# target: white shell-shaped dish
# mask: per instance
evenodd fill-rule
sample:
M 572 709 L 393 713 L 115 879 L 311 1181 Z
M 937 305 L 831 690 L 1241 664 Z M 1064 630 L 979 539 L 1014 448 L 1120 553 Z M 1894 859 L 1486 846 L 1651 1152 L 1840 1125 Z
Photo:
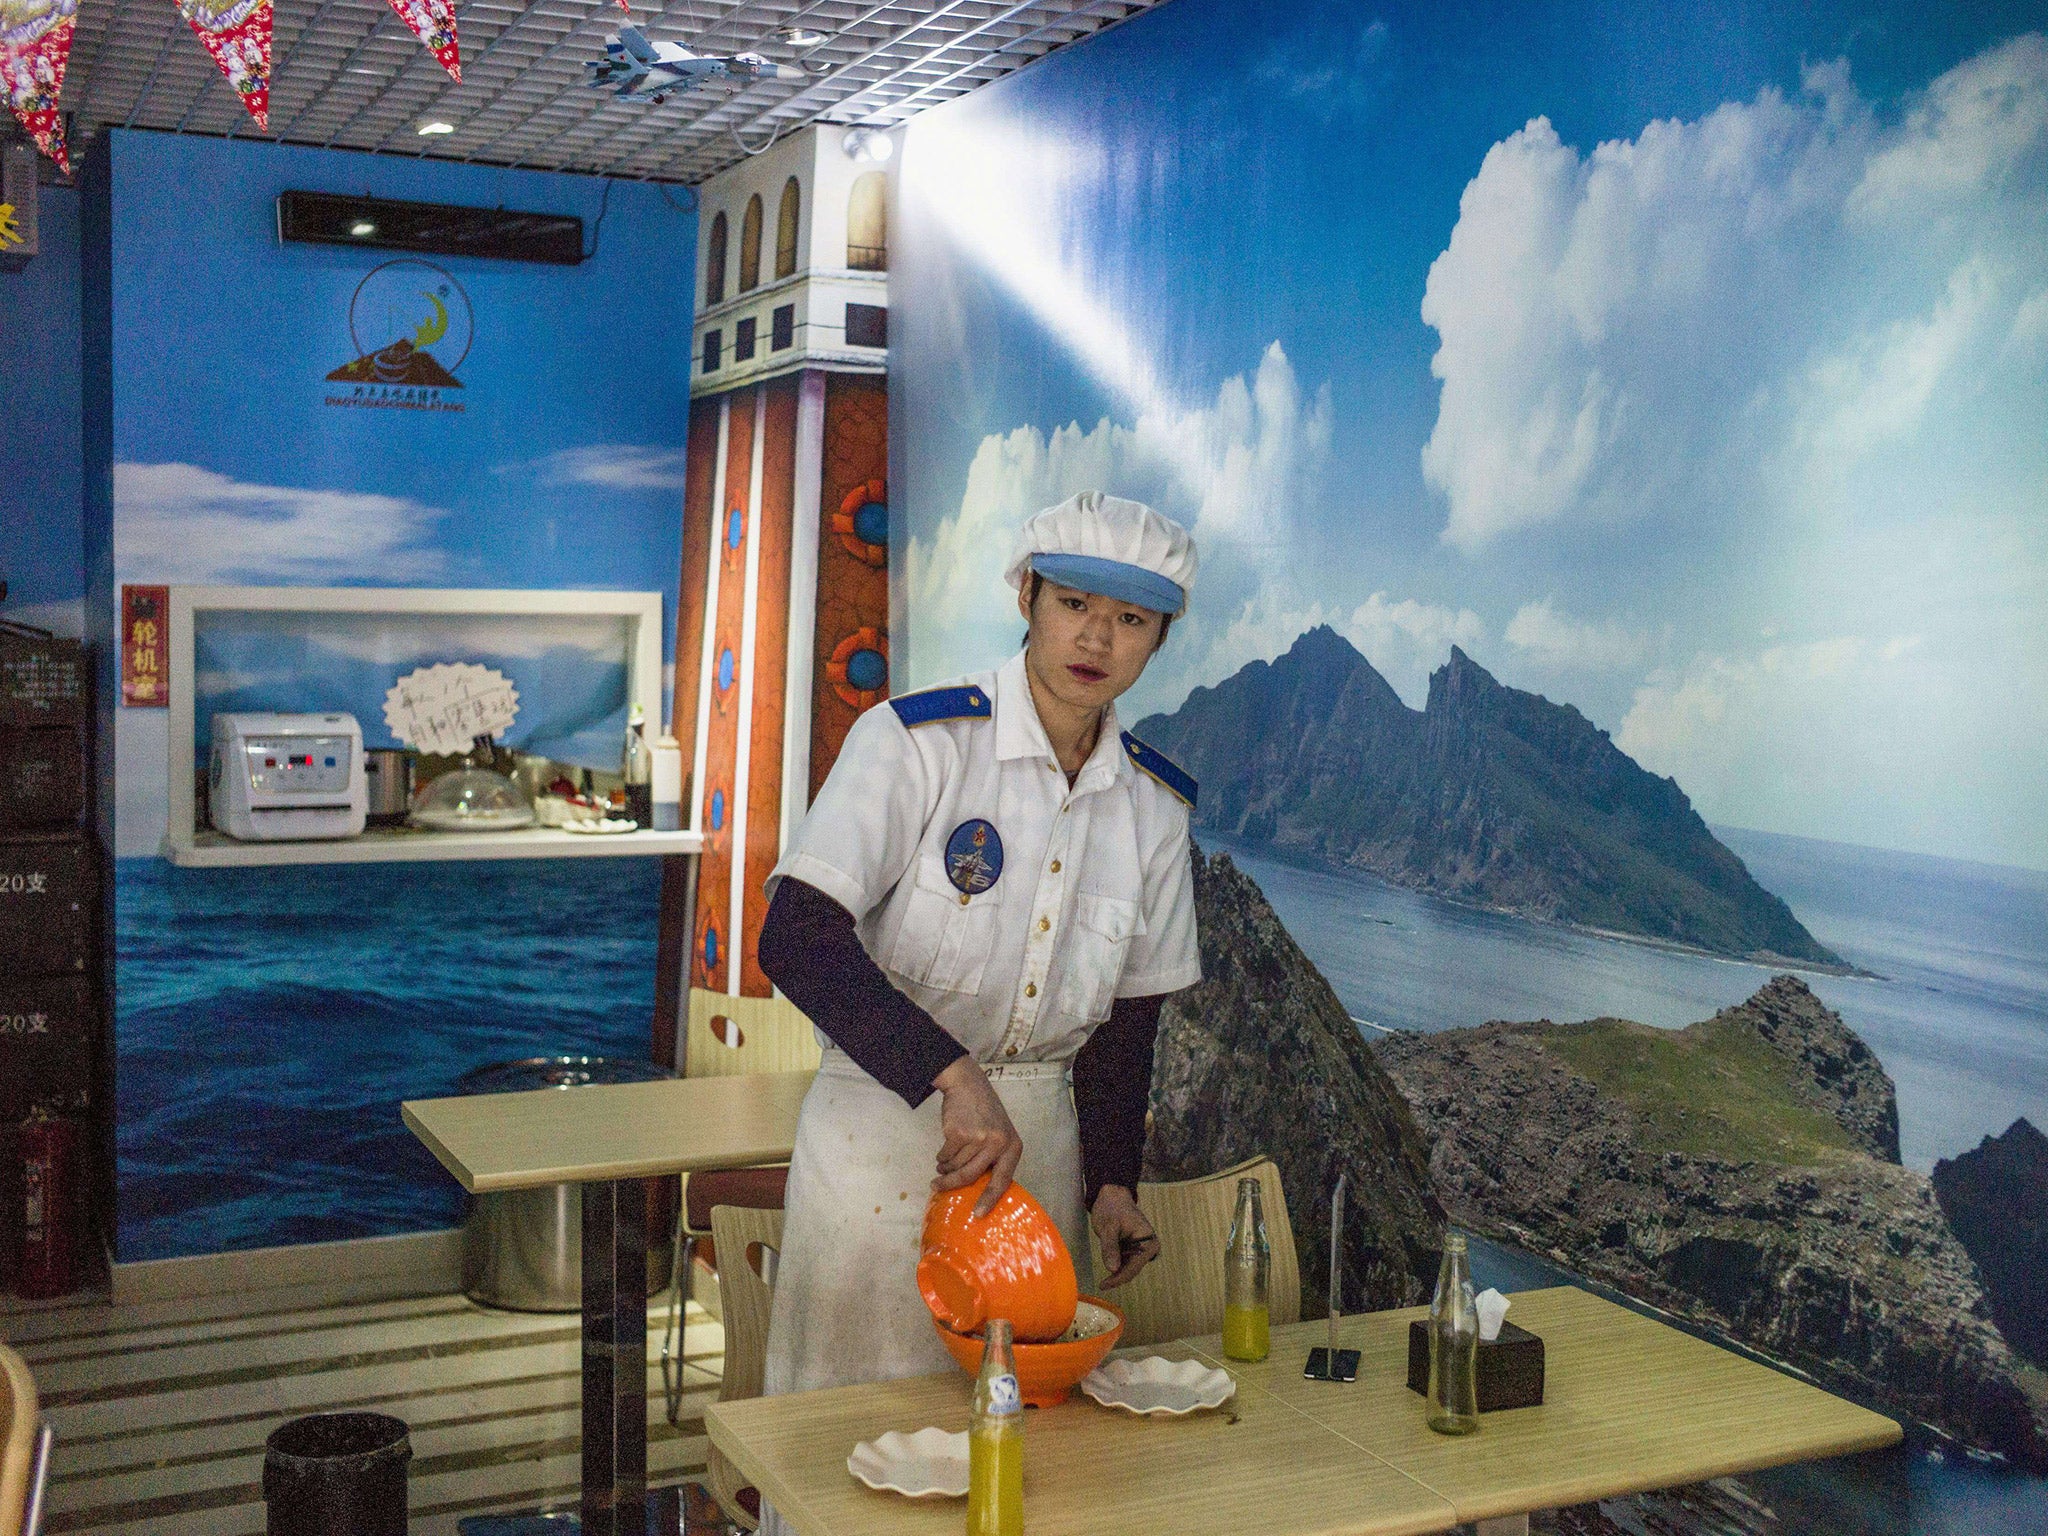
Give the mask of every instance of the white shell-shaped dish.
M 966 1432 L 948 1432 L 932 1426 L 907 1434 L 900 1431 L 887 1432 L 871 1442 L 859 1442 L 847 1459 L 848 1471 L 858 1480 L 877 1491 L 892 1491 L 910 1497 L 965 1497 L 970 1487 L 969 1437 Z
M 615 835 L 638 830 L 638 823 L 630 819 L 618 818 L 599 819 L 571 819 L 562 823 L 562 829 L 570 833 L 588 835 Z
M 1131 1359 L 1110 1359 L 1095 1368 L 1078 1383 L 1083 1393 L 1101 1405 L 1149 1416 L 1176 1416 L 1221 1406 L 1234 1395 L 1236 1383 L 1228 1373 L 1195 1360 L 1173 1361 L 1157 1356 Z

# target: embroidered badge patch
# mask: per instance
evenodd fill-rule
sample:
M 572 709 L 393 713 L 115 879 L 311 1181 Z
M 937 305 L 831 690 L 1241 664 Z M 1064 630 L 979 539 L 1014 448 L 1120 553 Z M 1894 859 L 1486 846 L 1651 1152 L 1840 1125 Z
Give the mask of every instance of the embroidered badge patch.
M 1004 855 L 1000 836 L 990 822 L 979 818 L 960 823 L 949 836 L 945 851 L 945 864 L 949 880 L 965 895 L 978 895 L 992 888 L 1001 875 Z

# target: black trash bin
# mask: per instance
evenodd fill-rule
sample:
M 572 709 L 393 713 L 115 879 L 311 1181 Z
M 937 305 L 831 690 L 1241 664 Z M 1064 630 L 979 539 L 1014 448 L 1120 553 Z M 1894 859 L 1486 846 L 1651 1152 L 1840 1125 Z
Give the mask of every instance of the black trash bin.
M 365 1411 L 315 1415 L 292 1420 L 268 1435 L 262 1487 L 267 1507 L 267 1536 L 406 1536 L 408 1525 L 407 1471 L 411 1455 L 407 1423 L 392 1416 Z

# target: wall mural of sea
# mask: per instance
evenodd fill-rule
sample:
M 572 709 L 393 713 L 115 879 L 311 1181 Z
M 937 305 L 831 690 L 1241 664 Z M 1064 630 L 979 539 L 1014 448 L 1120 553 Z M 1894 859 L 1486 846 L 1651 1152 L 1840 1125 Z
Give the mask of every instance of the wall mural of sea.
M 1783 896 L 1818 939 L 1868 975 L 1800 974 L 1807 985 L 1874 1049 L 1897 1087 L 1902 1162 L 1923 1171 L 2005 1131 L 2015 1118 L 2048 1119 L 2048 874 L 1721 827 L 1714 830 L 1766 888 Z M 1363 874 L 1289 860 L 1270 849 L 1209 830 L 1197 833 L 1206 849 L 1228 853 L 1252 878 L 1371 1040 L 1388 1030 L 1434 1033 L 1499 1020 L 1573 1020 L 1618 1016 L 1674 1030 L 1746 1000 L 1783 967 L 1717 958 L 1462 906 Z M 1711 1508 L 1659 1504 L 1657 1529 L 1681 1533 L 1769 1532 L 1771 1536 L 1971 1536 L 2048 1531 L 2048 1481 L 1916 1433 L 1898 1450 L 1744 1476 L 1741 1494 Z M 1474 1244 L 1477 1280 L 1506 1289 L 1587 1281 L 1581 1275 L 1540 1257 L 1484 1241 Z M 1623 1522 L 1645 1518 L 1621 1503 L 1603 1513 Z
M 461 1220 L 461 1190 L 399 1121 L 400 1100 L 448 1093 L 472 1067 L 534 1055 L 566 1053 L 646 1058 L 653 996 L 660 860 L 609 858 L 189 870 L 151 858 L 117 864 L 119 1256 L 123 1262 L 447 1227 Z

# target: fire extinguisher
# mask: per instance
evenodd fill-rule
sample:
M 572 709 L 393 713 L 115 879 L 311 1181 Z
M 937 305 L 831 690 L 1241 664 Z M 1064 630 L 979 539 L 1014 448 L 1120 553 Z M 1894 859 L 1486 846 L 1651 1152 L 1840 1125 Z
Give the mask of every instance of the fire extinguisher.
M 62 1296 L 80 1288 L 83 1283 L 78 1235 L 83 1218 L 78 1122 L 36 1108 L 19 1128 L 24 1169 L 25 1223 L 19 1294 L 26 1298 L 40 1299 Z

